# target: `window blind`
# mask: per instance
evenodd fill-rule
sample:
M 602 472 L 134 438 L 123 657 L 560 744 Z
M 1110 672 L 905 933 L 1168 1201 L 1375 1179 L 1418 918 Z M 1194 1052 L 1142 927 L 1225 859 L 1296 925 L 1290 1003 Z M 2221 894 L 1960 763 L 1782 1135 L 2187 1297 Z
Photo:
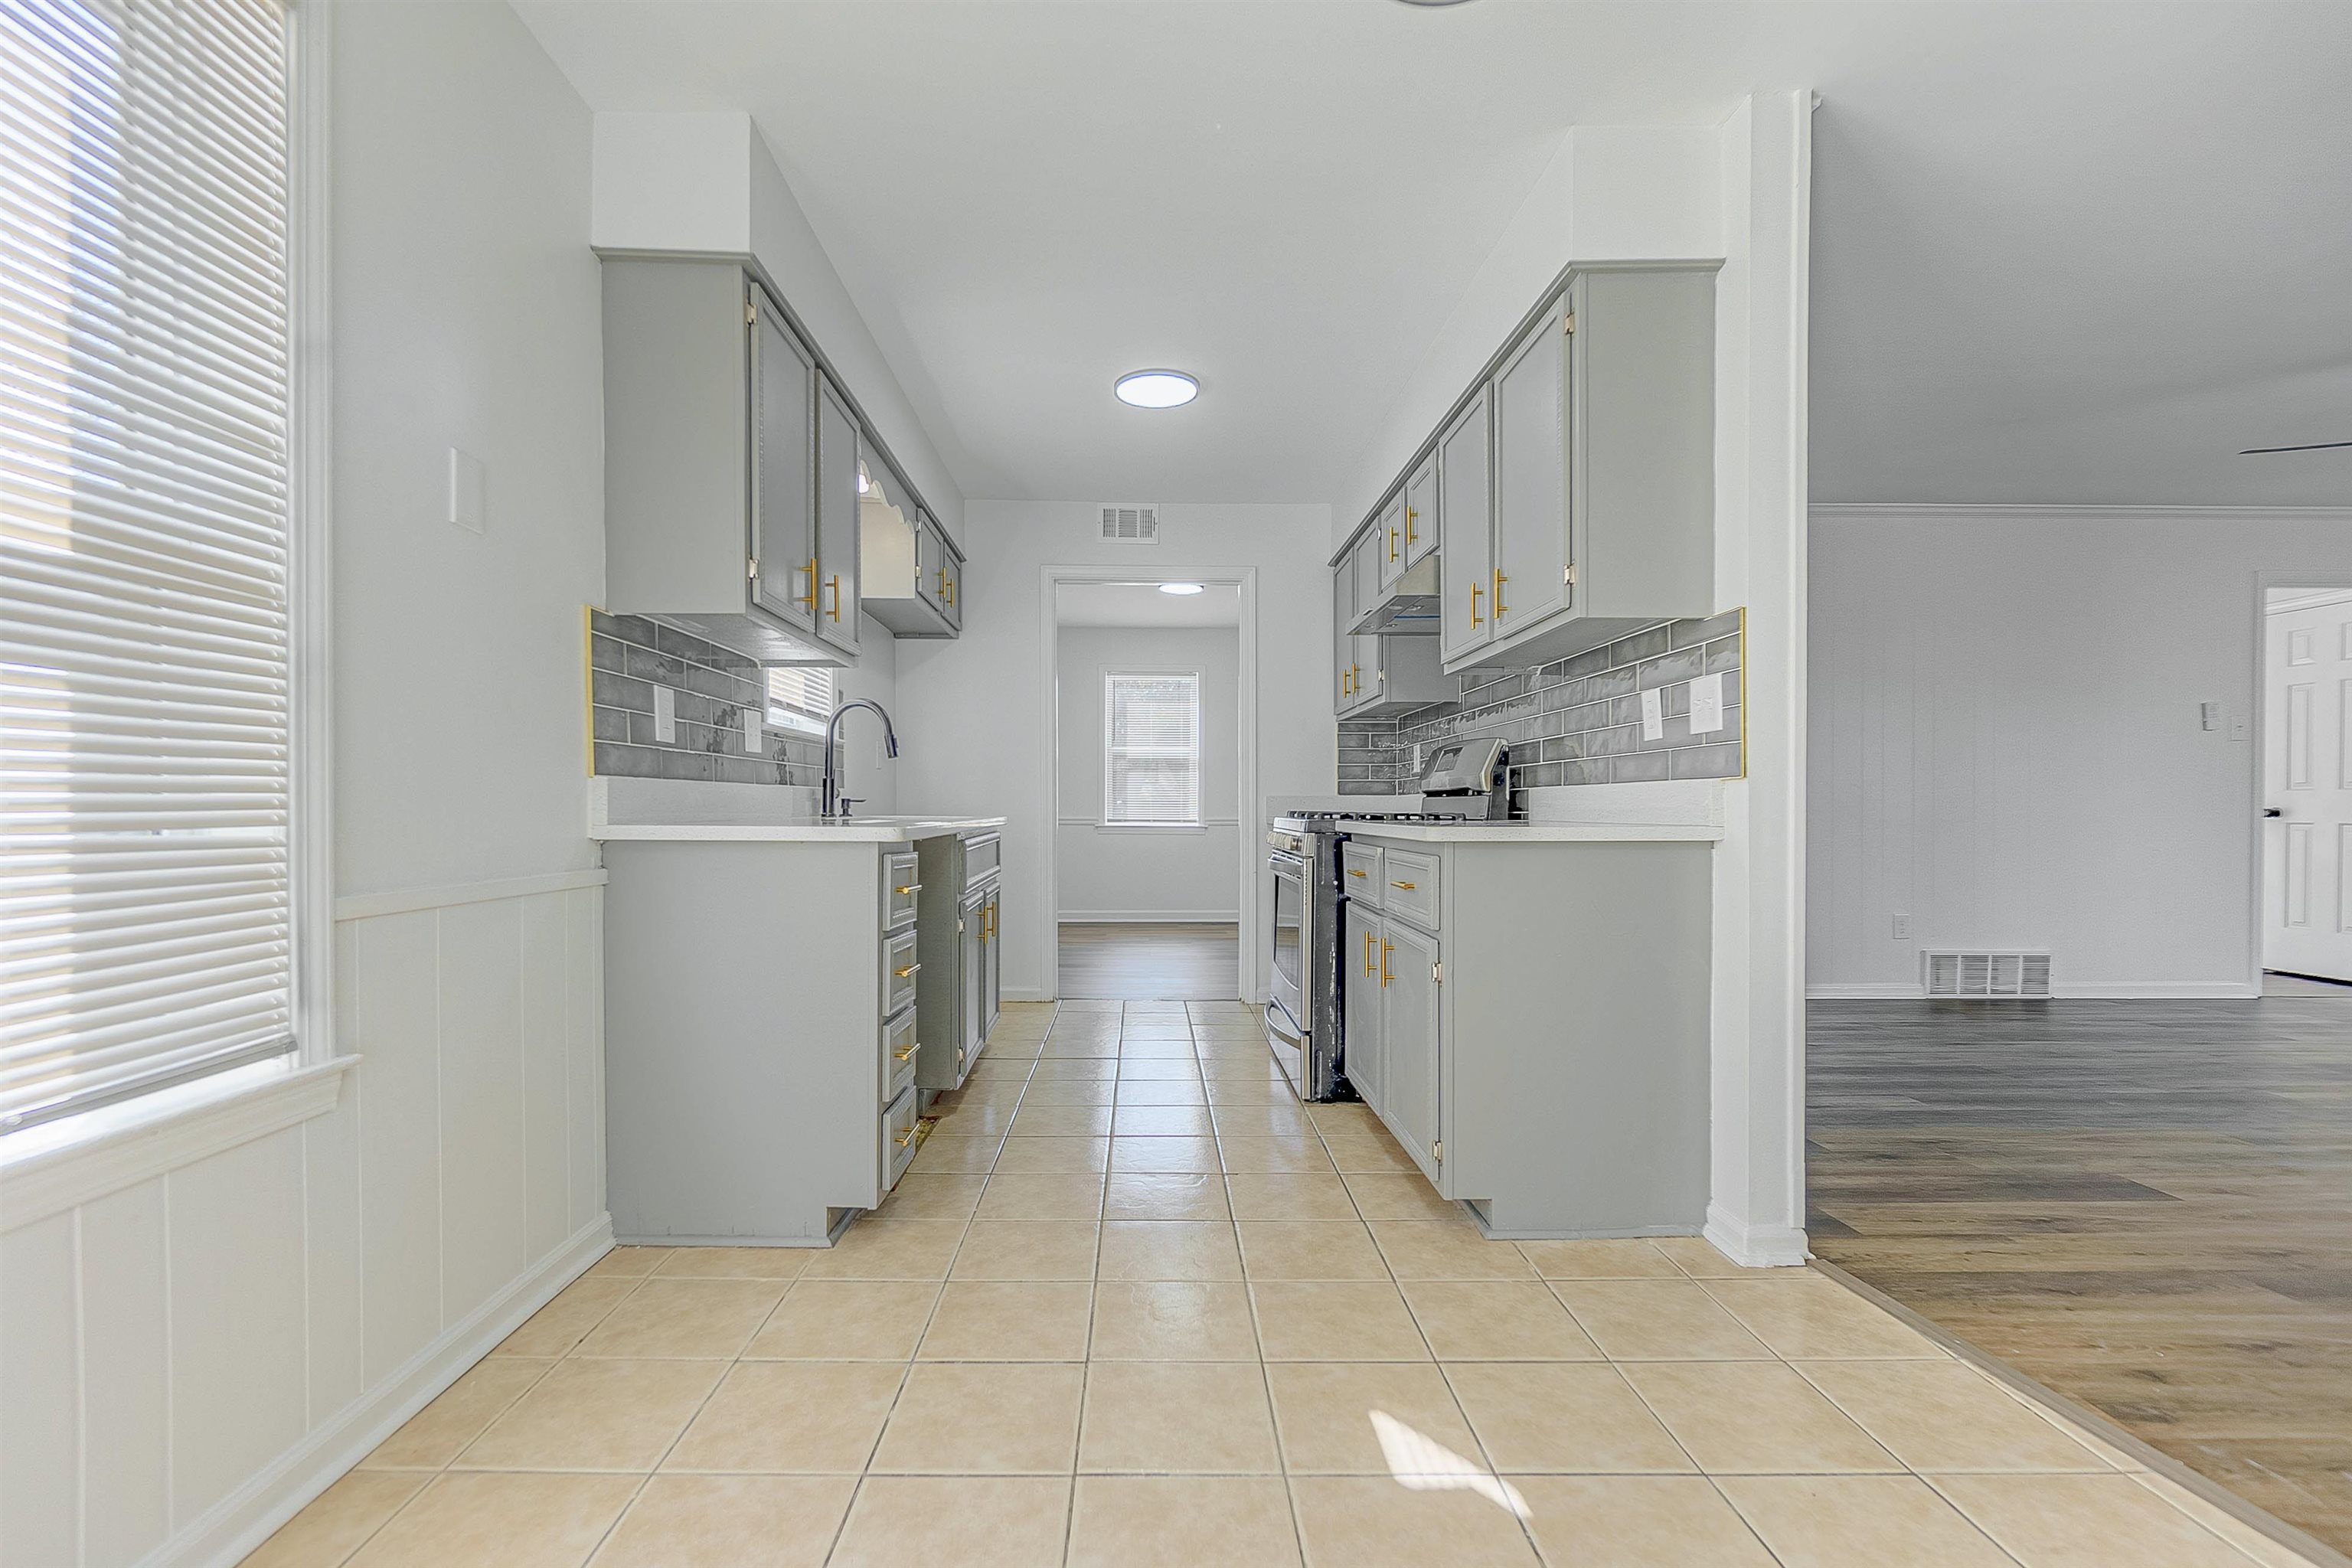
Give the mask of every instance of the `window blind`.
M 1197 674 L 1108 672 L 1104 677 L 1104 821 L 1107 826 L 1198 825 L 1201 816 L 1201 742 L 1200 682 Z
M 0 0 L 0 1133 L 290 1049 L 288 185 L 286 19 L 279 0 Z
M 772 710 L 782 710 L 811 719 L 820 725 L 830 720 L 834 710 L 835 669 L 824 666 L 799 666 L 792 667 L 769 667 L 766 671 L 768 700 Z

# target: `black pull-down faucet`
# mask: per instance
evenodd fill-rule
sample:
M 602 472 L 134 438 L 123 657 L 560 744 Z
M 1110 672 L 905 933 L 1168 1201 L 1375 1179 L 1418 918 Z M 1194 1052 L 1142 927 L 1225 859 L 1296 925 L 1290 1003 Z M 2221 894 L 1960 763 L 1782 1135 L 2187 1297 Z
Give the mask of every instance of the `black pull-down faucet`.
M 879 704 L 869 700 L 856 700 L 844 703 L 835 710 L 826 726 L 822 784 L 821 816 L 827 818 L 848 818 L 851 801 L 841 796 L 838 782 L 837 753 L 838 735 L 842 718 L 854 708 L 871 709 L 884 724 L 887 756 L 894 760 L 898 756 L 898 749 L 889 715 Z

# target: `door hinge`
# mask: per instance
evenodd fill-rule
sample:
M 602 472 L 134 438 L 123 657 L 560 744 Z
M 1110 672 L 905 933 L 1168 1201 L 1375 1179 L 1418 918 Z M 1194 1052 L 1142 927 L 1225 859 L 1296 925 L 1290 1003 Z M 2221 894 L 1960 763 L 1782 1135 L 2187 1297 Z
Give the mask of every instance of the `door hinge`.
M 759 562 L 757 558 L 748 558 L 747 563 L 747 579 L 755 580 L 759 577 Z
M 1442 1139 L 1433 1142 L 1433 1162 L 1442 1164 L 1444 1161 L 1444 1146 Z
M 1433 984 L 1442 984 L 1444 980 L 1442 961 L 1433 963 L 1432 969 L 1432 974 Z
M 1572 586 L 1577 584 L 1577 568 L 1575 564 L 1571 563 L 1564 566 L 1563 576 L 1564 584 Z
M 745 308 L 745 320 L 748 324 L 756 324 L 758 318 L 756 300 L 747 299 Z
M 1563 334 L 1572 335 L 1575 329 L 1575 313 L 1571 310 L 1564 313 L 1563 323 Z

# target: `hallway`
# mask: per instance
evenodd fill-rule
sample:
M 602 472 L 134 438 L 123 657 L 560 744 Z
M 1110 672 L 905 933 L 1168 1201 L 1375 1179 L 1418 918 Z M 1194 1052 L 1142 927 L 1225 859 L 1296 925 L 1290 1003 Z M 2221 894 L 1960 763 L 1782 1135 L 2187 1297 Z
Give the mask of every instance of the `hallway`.
M 1085 1000 L 1160 1000 L 1231 1002 L 1239 996 L 1238 927 L 1231 924 L 1156 923 L 1062 923 L 1058 928 L 1058 990 L 1063 998 Z

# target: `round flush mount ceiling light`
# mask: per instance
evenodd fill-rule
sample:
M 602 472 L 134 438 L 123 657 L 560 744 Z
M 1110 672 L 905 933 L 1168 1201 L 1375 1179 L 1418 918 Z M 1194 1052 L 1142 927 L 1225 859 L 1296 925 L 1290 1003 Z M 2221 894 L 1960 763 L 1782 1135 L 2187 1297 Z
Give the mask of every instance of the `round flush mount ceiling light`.
M 1177 407 L 1192 401 L 1198 393 L 1198 383 L 1192 375 L 1171 370 L 1151 369 L 1134 372 L 1119 377 L 1115 385 L 1116 395 L 1123 402 L 1134 406 L 1154 409 Z
M 1160 591 L 1165 594 L 1176 595 L 1193 595 L 1202 594 L 1204 590 L 1204 584 L 1195 582 L 1171 582 L 1159 584 Z

